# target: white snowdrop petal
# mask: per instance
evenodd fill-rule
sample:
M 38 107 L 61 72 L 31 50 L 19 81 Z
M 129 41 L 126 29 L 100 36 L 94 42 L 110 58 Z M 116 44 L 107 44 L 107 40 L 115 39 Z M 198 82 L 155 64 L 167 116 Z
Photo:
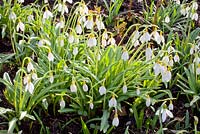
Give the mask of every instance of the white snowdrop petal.
M 88 87 L 87 84 L 83 84 L 83 91 L 87 92 L 88 91 Z
M 162 122 L 165 122 L 167 117 L 166 109 L 164 109 L 162 113 Z
M 118 117 L 114 117 L 113 122 L 112 120 L 112 125 L 117 127 L 119 124 L 119 118 Z
M 106 88 L 103 86 L 102 85 L 99 89 L 100 96 L 101 95 L 107 94 L 106 93 Z
M 171 111 L 167 109 L 166 110 L 166 114 L 171 118 L 173 118 L 173 115 Z

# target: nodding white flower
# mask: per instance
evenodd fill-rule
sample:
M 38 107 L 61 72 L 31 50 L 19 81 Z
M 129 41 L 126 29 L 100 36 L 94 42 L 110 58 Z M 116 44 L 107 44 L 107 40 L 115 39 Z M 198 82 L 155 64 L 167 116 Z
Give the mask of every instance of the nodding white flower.
M 172 101 L 170 101 L 169 107 L 168 105 L 169 110 L 173 110 L 174 107 Z
M 161 112 L 162 122 L 165 122 L 168 116 L 171 118 L 173 118 L 173 115 L 171 111 L 167 109 L 166 103 L 163 107 L 164 108 L 160 108 L 162 109 L 157 110 L 156 115 L 159 115 Z
M 122 54 L 121 59 L 125 61 L 126 61 L 130 58 L 129 57 L 128 51 L 125 50 Z
M 61 98 L 60 105 L 60 109 L 66 108 L 65 107 L 65 101 L 62 99 Z
M 147 61 L 151 60 L 153 53 L 151 48 L 149 47 L 147 47 L 145 53 L 146 59 Z
M 158 76 L 161 72 L 161 65 L 159 63 L 155 63 L 153 67 L 155 75 L 156 76 Z
M 54 79 L 53 73 L 52 75 L 51 73 L 49 79 L 50 83 L 53 83 Z
M 162 78 L 162 82 L 169 82 L 171 79 L 171 72 L 168 70 L 164 71 L 162 74 L 161 72 Z
M 111 108 L 112 107 L 116 107 L 117 105 L 117 101 L 114 96 L 109 100 L 109 107 Z
M 140 95 L 140 89 L 138 87 L 136 90 L 136 94 L 139 95 Z
M 116 45 L 116 42 L 114 38 L 112 37 L 108 39 L 108 44 L 112 45 Z
M 102 39 L 103 38 L 107 40 L 108 39 L 108 35 L 106 30 L 105 30 L 102 35 Z
M 68 42 L 71 43 L 75 42 L 74 41 L 74 37 L 71 33 L 68 38 Z
M 172 58 L 170 58 L 169 62 L 169 66 L 171 66 L 172 67 L 174 63 Z
M 63 4 L 60 3 L 58 4 L 54 7 L 58 9 L 58 13 L 59 11 L 63 16 L 64 13 L 68 13 L 69 11 L 67 6 L 63 3 Z
M 181 5 L 181 8 L 180 13 L 184 16 L 189 13 L 186 12 L 186 9 L 184 5 Z
M 180 60 L 180 59 L 177 53 L 176 54 L 174 57 L 174 62 L 179 62 Z
M 173 1 L 177 3 L 176 4 L 180 5 L 180 0 L 175 0 Z
M 27 71 L 30 72 L 34 70 L 33 64 L 29 61 L 29 62 L 27 66 Z
M 136 47 L 140 45 L 139 40 L 134 41 L 136 42 L 132 42 L 135 48 Z
M 88 15 L 89 11 L 88 6 L 87 8 L 87 4 L 86 6 L 84 2 L 78 9 L 78 10 L 81 16 L 82 15 Z
M 77 24 L 75 29 L 77 34 L 81 34 L 83 30 L 82 29 L 81 25 L 79 24 Z
M 113 119 L 112 124 L 112 125 L 117 127 L 119 124 L 119 119 L 117 114 L 116 113 Z
M 198 14 L 196 13 L 192 13 L 191 15 L 191 19 L 197 21 L 198 19 Z
M 32 73 L 32 79 L 35 80 L 38 78 L 36 73 Z
M 106 94 L 106 90 L 105 86 L 101 86 L 100 88 L 99 86 L 99 91 L 100 95 L 102 95 Z
M 48 103 L 46 98 L 45 97 L 42 101 L 42 103 L 46 110 L 48 107 Z
M 45 20 L 53 17 L 53 14 L 47 9 L 46 9 L 43 15 L 43 20 Z
M 97 45 L 97 41 L 95 37 L 91 36 L 88 40 L 87 43 L 88 47 L 93 47 Z
M 15 21 L 17 17 L 16 18 L 16 14 L 13 12 L 12 11 L 9 15 L 9 19 Z
M 33 94 L 34 89 L 34 85 L 33 84 L 29 79 L 28 82 L 25 87 L 25 91 L 29 91 L 31 95 L 32 94 Z
M 90 16 L 86 22 L 85 20 L 84 27 L 86 27 L 88 29 L 93 29 L 93 27 L 94 23 L 92 18 Z
M 17 32 L 20 30 L 24 32 L 25 28 L 25 26 L 20 20 L 18 24 L 17 25 L 17 29 L 16 27 Z
M 107 42 L 106 39 L 102 39 L 101 43 L 103 47 L 106 47 L 107 46 Z
M 72 81 L 72 84 L 70 86 L 70 91 L 73 92 L 77 92 L 77 88 L 74 81 Z
M 18 0 L 19 3 L 24 3 L 24 0 Z
M 162 40 L 161 39 L 160 35 L 157 30 L 154 30 L 152 33 L 153 36 L 155 41 L 158 43 L 156 44 L 160 44 Z
M 193 2 L 192 5 L 192 9 L 197 10 L 198 8 L 198 3 L 197 2 Z
M 48 54 L 48 59 L 51 63 L 51 60 L 53 62 L 54 61 L 54 57 L 52 53 L 50 51 Z
M 65 3 L 66 1 L 70 3 L 71 5 L 73 1 L 71 0 L 64 0 Z
M 104 24 L 101 20 L 97 19 L 96 18 L 96 22 L 95 22 L 97 26 L 97 28 L 99 31 L 103 29 L 105 29 L 105 25 Z
M 27 84 L 30 78 L 29 79 L 29 75 L 26 75 L 25 77 L 24 75 L 23 82 L 24 85 Z
M 167 55 L 163 57 L 162 61 L 165 65 L 169 65 L 169 56 Z
M 29 22 L 30 22 L 34 21 L 34 16 L 32 15 L 30 15 L 27 17 L 28 21 Z
M 91 110 L 92 109 L 94 108 L 94 105 L 91 101 L 89 105 Z
M 198 64 L 198 67 L 196 69 L 196 74 L 199 75 L 200 73 L 200 64 Z
M 75 57 L 78 53 L 78 47 L 75 47 L 73 50 L 73 54 Z
M 174 47 L 170 46 L 169 46 L 167 50 L 168 52 L 169 55 L 170 53 L 175 51 Z
M 125 84 L 122 88 L 123 93 L 125 94 L 127 91 L 127 86 Z
M 141 43 L 146 43 L 146 42 L 150 41 L 151 37 L 151 36 L 147 30 L 140 38 Z
M 61 20 L 61 21 L 57 23 L 55 29 L 57 29 L 64 28 L 64 24 L 65 26 L 64 21 Z
M 88 91 L 88 87 L 86 83 L 84 83 L 82 89 L 83 87 L 83 91 L 87 92 Z
M 170 19 L 168 15 L 165 17 L 165 23 L 169 23 L 170 21 Z
M 137 30 L 135 30 L 133 34 L 133 38 L 132 41 L 134 42 L 139 39 L 140 35 L 140 32 Z
M 147 95 L 146 101 L 146 105 L 148 108 L 151 104 L 151 99 L 149 95 Z
M 49 45 L 50 47 L 51 45 L 50 41 L 49 41 L 45 39 L 41 39 L 38 43 L 38 46 L 41 47 L 45 44 Z
M 45 5 L 47 2 L 48 4 L 48 0 L 44 0 Z

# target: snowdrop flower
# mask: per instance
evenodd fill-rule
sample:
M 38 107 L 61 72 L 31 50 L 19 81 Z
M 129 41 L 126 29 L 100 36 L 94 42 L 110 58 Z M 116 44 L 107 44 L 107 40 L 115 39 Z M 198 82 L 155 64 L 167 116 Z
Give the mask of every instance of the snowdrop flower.
M 198 67 L 196 69 L 196 74 L 199 75 L 200 73 L 200 64 L 198 64 Z
M 35 80 L 38 78 L 36 73 L 32 73 L 32 79 Z
M 33 64 L 29 61 L 28 66 L 27 64 L 27 69 L 28 73 L 34 70 Z
M 193 2 L 192 5 L 192 9 L 197 10 L 198 9 L 198 5 L 197 2 Z
M 168 15 L 165 17 L 165 23 L 169 23 L 170 21 L 170 19 Z
M 92 109 L 94 108 L 94 105 L 91 101 L 89 105 L 91 110 Z
M 83 31 L 81 26 L 79 22 L 78 24 L 77 24 L 75 29 L 77 34 L 81 34 L 82 32 Z
M 176 4 L 180 5 L 180 0 L 175 0 L 173 1 L 177 3 Z
M 65 101 L 62 99 L 61 98 L 60 105 L 60 109 L 66 108 L 65 107 Z
M 63 3 L 63 4 L 60 3 L 54 7 L 58 9 L 58 13 L 59 11 L 63 16 L 64 13 L 68 13 L 69 11 L 67 6 Z
M 162 78 L 162 82 L 169 82 L 171 79 L 171 72 L 168 70 L 164 71 L 162 74 L 161 72 Z
M 172 101 L 170 101 L 169 107 L 168 105 L 169 110 L 173 110 L 174 107 Z
M 63 23 L 65 22 L 61 20 L 61 21 L 57 23 L 55 29 L 65 28 L 64 27 L 65 23 Z
M 170 53 L 175 51 L 174 47 L 170 46 L 169 46 L 167 50 L 168 52 L 169 55 Z
M 146 105 L 148 108 L 151 104 L 151 99 L 149 95 L 147 95 L 146 101 Z
M 77 88 L 74 81 L 72 81 L 72 84 L 70 86 L 70 91 L 73 92 L 77 92 Z
M 83 87 L 82 85 L 83 91 L 87 92 L 88 91 L 88 87 L 86 83 L 84 81 Z
M 70 3 L 71 5 L 73 1 L 71 0 L 64 0 L 65 3 L 66 1 Z
M 93 47 L 97 45 L 97 41 L 95 37 L 93 36 L 95 35 L 91 35 L 88 40 L 87 43 L 88 47 Z
M 116 45 L 116 42 L 114 38 L 112 37 L 108 39 L 108 44 L 112 45 Z
M 52 73 L 51 72 L 49 80 L 51 84 L 53 83 L 54 79 L 54 77 Z
M 43 15 L 43 20 L 45 20 L 53 17 L 53 15 L 47 8 Z
M 95 24 L 96 22 L 97 28 L 99 31 L 103 29 L 105 29 L 105 25 L 104 25 L 103 21 L 102 21 L 98 18 L 97 17 Z
M 140 89 L 138 87 L 136 90 L 136 94 L 139 95 L 140 95 Z
M 24 76 L 23 80 L 23 84 L 26 85 L 27 84 L 29 80 L 29 76 L 27 75 L 25 76 Z
M 106 94 L 106 90 L 105 86 L 101 86 L 100 88 L 99 86 L 99 91 L 100 95 L 102 95 Z
M 151 37 L 151 36 L 147 30 L 140 38 L 141 43 L 144 43 L 150 41 Z
M 88 6 L 87 8 L 87 4 L 86 6 L 84 2 L 82 5 L 82 6 L 79 7 L 79 10 L 78 10 L 81 15 L 88 15 L 89 11 Z
M 191 14 L 191 19 L 197 21 L 198 19 L 198 14 L 196 12 Z
M 25 91 L 29 91 L 30 94 L 33 94 L 34 89 L 34 85 L 33 84 L 29 79 L 28 82 L 25 87 Z
M 147 61 L 151 60 L 153 53 L 151 48 L 149 47 L 147 47 L 145 53 L 146 59 Z
M 13 12 L 11 12 L 9 16 L 9 20 L 11 20 L 15 21 L 16 19 L 17 18 L 15 13 Z
M 136 42 L 132 42 L 135 48 L 136 47 L 140 45 L 139 40 L 134 41 Z
M 158 76 L 161 72 L 161 65 L 159 63 L 155 63 L 153 67 L 155 75 L 156 76 Z
M 131 40 L 135 40 L 134 41 L 139 39 L 140 35 L 140 32 L 138 30 L 138 29 L 134 31 L 133 35 L 133 39 Z
M 179 62 L 180 60 L 180 59 L 177 53 L 176 54 L 174 57 L 174 62 Z
M 48 54 L 48 58 L 49 62 L 53 61 L 52 62 L 54 61 L 54 57 L 52 53 L 50 51 Z
M 158 114 L 161 113 L 162 121 L 163 122 L 165 122 L 168 116 L 171 118 L 173 118 L 173 115 L 171 111 L 167 109 L 167 108 L 166 104 L 165 104 L 162 109 L 158 110 L 156 113 L 156 115 L 160 115 Z
M 125 94 L 127 91 L 127 86 L 125 84 L 122 88 L 123 93 Z
M 103 38 L 101 42 L 102 46 L 105 47 L 107 46 L 107 42 L 106 39 Z
M 45 5 L 47 2 L 48 4 L 48 0 L 44 0 Z
M 184 5 L 181 5 L 181 8 L 180 13 L 184 16 L 187 14 L 186 9 Z
M 34 21 L 34 16 L 33 15 L 29 15 L 27 18 L 29 23 L 33 21 Z
M 127 50 L 125 50 L 122 54 L 121 58 L 122 60 L 127 61 L 129 59 L 129 55 Z
M 75 57 L 78 53 L 78 47 L 75 47 L 73 50 L 73 54 Z
M 20 29 L 23 33 L 25 29 L 25 26 L 20 20 L 18 24 L 17 25 L 17 29 L 16 27 L 17 31 L 17 33 Z
M 162 40 L 161 39 L 160 34 L 156 31 L 158 30 L 154 30 L 152 33 L 153 36 L 155 41 L 158 43 L 156 44 L 160 44 Z
M 163 57 L 162 61 L 165 65 L 169 65 L 169 56 L 167 55 Z
M 84 27 L 86 27 L 88 29 L 93 29 L 94 22 L 93 21 L 92 17 L 89 17 L 87 21 L 84 23 Z
M 48 103 L 46 98 L 45 97 L 42 101 L 42 103 L 46 110 L 48 107 Z
M 114 96 L 109 100 L 109 107 L 111 108 L 112 107 L 116 107 L 117 105 L 117 101 Z
M 171 66 L 172 67 L 174 63 L 172 58 L 170 58 L 169 62 L 169 66 Z
M 24 3 L 24 0 L 18 0 L 19 3 Z
M 71 33 L 68 38 L 68 40 L 70 44 L 74 42 L 74 40 L 75 40 L 73 35 Z
M 119 119 L 117 113 L 116 113 L 113 119 L 112 124 L 113 126 L 117 127 L 119 124 Z

